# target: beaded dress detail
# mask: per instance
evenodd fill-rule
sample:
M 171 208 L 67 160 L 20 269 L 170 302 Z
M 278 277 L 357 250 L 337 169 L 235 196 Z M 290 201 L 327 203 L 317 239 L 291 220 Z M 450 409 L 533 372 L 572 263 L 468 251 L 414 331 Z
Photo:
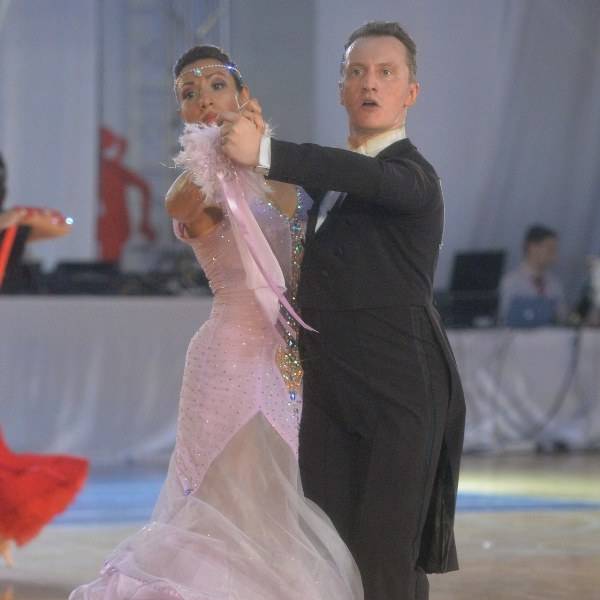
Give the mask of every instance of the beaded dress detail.
M 189 343 L 182 385 L 176 442 L 165 483 L 149 524 L 123 542 L 110 554 L 98 579 L 73 591 L 69 600 L 166 600 L 362 600 L 364 594 L 355 562 L 327 516 L 302 494 L 297 459 L 297 444 L 300 395 L 296 382 L 283 377 L 277 359 L 290 336 L 282 336 L 250 281 L 244 266 L 234 220 L 225 206 L 223 220 L 205 236 L 189 240 L 182 225 L 174 223 L 175 235 L 192 247 L 209 280 L 214 297 L 211 315 Z M 293 277 L 290 222 L 264 199 L 248 199 L 248 206 L 275 255 L 288 282 Z
M 292 401 L 289 397 L 275 360 L 276 353 L 282 342 L 272 324 L 266 319 L 251 290 L 247 290 L 244 271 L 240 266 L 240 259 L 229 223 L 226 218 L 205 238 L 191 243 L 209 281 L 214 295 L 211 317 L 191 341 L 188 351 L 181 395 L 175 456 L 177 468 L 186 493 L 195 490 L 202 480 L 208 467 L 221 452 L 234 434 L 257 413 L 261 413 L 293 450 L 297 452 L 299 421 Z M 283 217 L 271 206 L 257 203 L 254 208 L 260 220 L 283 221 Z M 185 235 L 179 227 L 178 236 L 185 240 Z

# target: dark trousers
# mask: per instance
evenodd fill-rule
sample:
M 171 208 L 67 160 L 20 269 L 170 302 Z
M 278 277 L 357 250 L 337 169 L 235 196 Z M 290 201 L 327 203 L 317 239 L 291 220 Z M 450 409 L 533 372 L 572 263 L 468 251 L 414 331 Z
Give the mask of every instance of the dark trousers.
M 417 566 L 422 530 L 427 511 L 441 447 L 450 389 L 449 371 L 425 311 L 418 307 L 404 307 L 335 312 L 303 311 L 304 318 L 318 330 L 319 334 L 301 333 L 301 356 L 305 370 L 303 411 L 300 430 L 300 468 L 305 494 L 328 514 L 357 561 L 362 576 L 366 600 L 427 600 L 428 583 L 424 572 Z

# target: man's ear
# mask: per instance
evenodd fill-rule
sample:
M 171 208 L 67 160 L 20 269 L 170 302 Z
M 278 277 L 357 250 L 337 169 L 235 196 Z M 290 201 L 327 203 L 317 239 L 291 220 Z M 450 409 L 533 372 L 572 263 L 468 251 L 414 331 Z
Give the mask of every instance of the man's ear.
M 344 90 L 344 84 L 341 78 L 338 82 L 338 86 L 339 98 L 340 105 L 345 106 L 343 94 Z
M 404 103 L 404 107 L 407 108 L 415 104 L 416 100 L 420 91 L 420 85 L 418 82 L 414 82 L 409 85 L 409 92 Z

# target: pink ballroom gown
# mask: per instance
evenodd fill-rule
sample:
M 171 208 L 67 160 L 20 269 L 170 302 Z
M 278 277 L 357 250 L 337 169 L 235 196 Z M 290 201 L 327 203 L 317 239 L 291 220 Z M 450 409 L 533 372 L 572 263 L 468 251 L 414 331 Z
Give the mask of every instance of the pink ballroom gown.
M 176 442 L 165 483 L 150 522 L 119 545 L 107 559 L 98 579 L 75 590 L 69 600 L 131 599 L 148 600 L 363 600 L 362 584 L 354 560 L 326 515 L 302 494 L 297 460 L 298 402 L 291 399 L 274 357 L 282 341 L 249 286 L 228 214 L 207 236 L 187 240 L 183 229 L 175 222 L 176 235 L 191 245 L 210 282 L 214 297 L 211 315 L 189 343 L 181 392 Z M 289 261 L 289 222 L 263 199 L 247 203 L 282 265 Z

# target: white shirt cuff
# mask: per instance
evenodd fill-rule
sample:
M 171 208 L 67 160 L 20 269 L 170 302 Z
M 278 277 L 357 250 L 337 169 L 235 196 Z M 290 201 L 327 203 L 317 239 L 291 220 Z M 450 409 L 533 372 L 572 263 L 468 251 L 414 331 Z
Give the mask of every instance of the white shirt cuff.
M 261 139 L 259 153 L 259 161 L 256 170 L 266 175 L 267 175 L 270 169 L 271 163 L 271 135 L 264 134 Z

